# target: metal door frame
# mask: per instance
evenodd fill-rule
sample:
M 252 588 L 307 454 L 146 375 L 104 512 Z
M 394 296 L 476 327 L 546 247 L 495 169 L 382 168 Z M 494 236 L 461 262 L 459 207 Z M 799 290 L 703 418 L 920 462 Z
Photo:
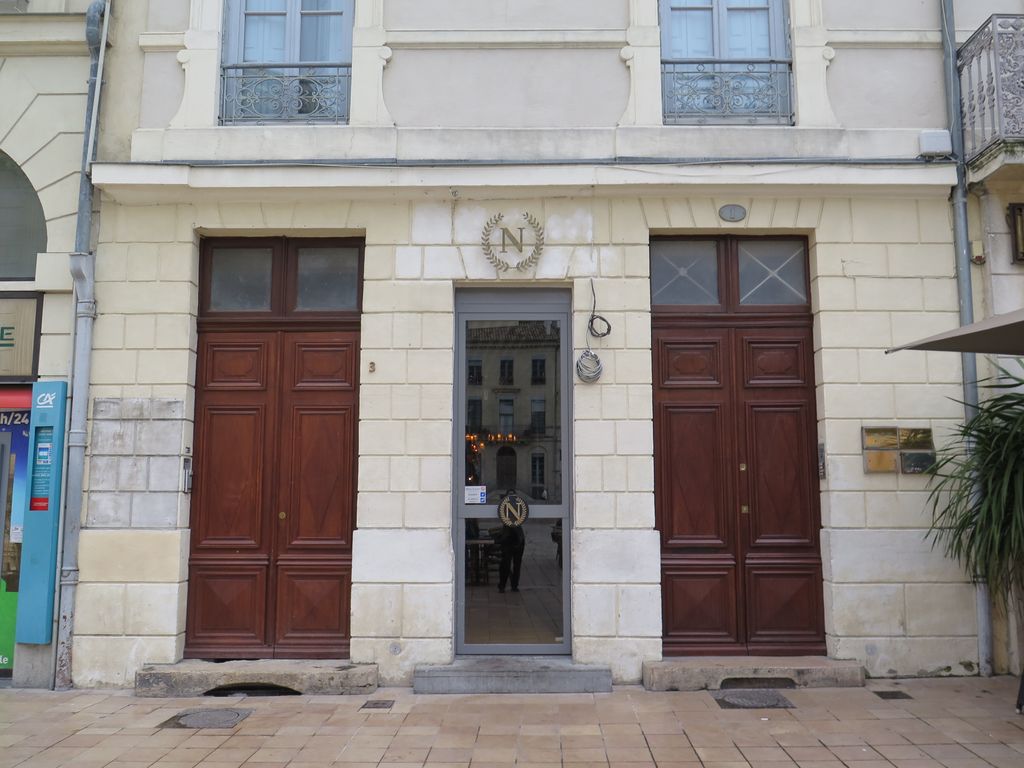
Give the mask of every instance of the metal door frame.
M 453 414 L 453 454 L 452 459 L 453 518 L 452 532 L 455 555 L 455 650 L 457 654 L 524 655 L 570 655 L 572 634 L 571 621 L 571 556 L 573 455 L 571 410 L 572 380 L 572 294 L 569 288 L 555 289 L 518 288 L 506 289 L 467 289 L 456 289 L 455 308 Z M 467 320 L 501 320 L 559 320 L 562 330 L 558 384 L 561 389 L 560 403 L 562 503 L 555 505 L 536 505 L 531 508 L 531 518 L 562 521 L 562 582 L 563 632 L 561 643 L 543 644 L 469 644 L 465 642 L 465 518 L 492 515 L 497 519 L 496 509 L 485 505 L 468 505 L 464 503 L 465 432 L 466 410 L 466 339 L 465 324 Z

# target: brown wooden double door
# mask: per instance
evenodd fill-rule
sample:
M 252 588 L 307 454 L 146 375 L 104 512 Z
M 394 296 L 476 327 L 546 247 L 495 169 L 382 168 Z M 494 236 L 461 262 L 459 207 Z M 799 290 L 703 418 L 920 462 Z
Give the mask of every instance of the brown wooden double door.
M 279 329 L 210 330 L 199 334 L 196 421 L 196 475 L 193 493 L 186 656 L 208 658 L 341 657 L 348 655 L 356 432 L 358 331 Z
M 712 326 L 709 316 L 701 324 L 668 323 L 654 329 L 655 381 L 656 496 L 658 525 L 661 532 L 664 648 L 665 654 L 774 654 L 825 653 L 816 468 L 816 435 L 810 328 L 807 323 L 778 327 L 775 318 Z

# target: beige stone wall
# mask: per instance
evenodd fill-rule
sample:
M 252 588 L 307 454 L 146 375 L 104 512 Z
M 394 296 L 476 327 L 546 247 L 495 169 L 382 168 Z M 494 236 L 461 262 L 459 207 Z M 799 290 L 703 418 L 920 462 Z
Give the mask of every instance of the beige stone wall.
M 198 255 L 190 209 L 164 205 L 126 208 L 105 204 L 102 211 L 96 267 L 98 315 L 94 329 L 88 457 L 73 656 L 73 679 L 75 686 L 133 686 L 135 671 L 144 663 L 180 660 L 184 639 L 188 545 L 188 497 L 180 493 L 182 458 L 191 453 L 196 337 L 195 325 Z
M 35 280 L 29 281 L 0 281 L 0 291 L 44 291 L 39 363 L 41 377 L 67 377 L 69 370 L 73 313 L 68 255 L 74 246 L 89 57 L 84 42 L 84 16 L 64 16 L 52 18 L 20 19 L 5 29 L 5 19 L 0 18 L 0 93 L 4 94 L 4 109 L 0 111 L 0 151 L 12 158 L 25 173 L 39 197 L 47 224 L 47 251 L 38 255 Z M 38 10 L 66 11 L 63 2 L 56 7 Z
M 519 1 L 446 4 L 444 8 L 412 3 L 357 0 L 353 42 L 353 75 L 349 126 L 318 127 L 312 141 L 297 141 L 287 126 L 245 130 L 225 142 L 225 130 L 209 131 L 217 125 L 223 0 L 194 0 L 186 11 L 184 0 L 151 4 L 148 20 L 142 6 L 117 12 L 124 86 L 121 108 L 110 112 L 112 136 L 107 146 L 111 158 L 124 158 L 128 133 L 134 130 L 131 151 L 134 159 L 402 157 L 428 160 L 447 156 L 445 147 L 463 147 L 460 157 L 535 159 L 540 157 L 693 156 L 729 157 L 750 154 L 744 140 L 713 142 L 702 127 L 662 127 L 660 31 L 657 0 L 603 0 L 580 5 Z M 833 0 L 792 0 L 789 7 L 795 120 L 802 131 L 759 127 L 758 155 L 777 157 L 830 154 L 855 157 L 916 157 L 918 131 L 945 127 L 937 0 L 850 3 Z M 1024 13 L 1024 0 L 958 2 L 958 39 L 962 42 L 992 12 Z M 582 135 L 565 136 L 566 128 L 587 129 Z
M 594 344 L 606 368 L 600 384 L 574 383 L 572 646 L 577 661 L 610 664 L 618 682 L 638 681 L 641 660 L 660 657 L 659 541 L 654 522 L 648 237 L 653 234 L 725 231 L 804 234 L 810 237 L 820 436 L 827 450 L 827 479 L 822 482 L 826 620 L 831 655 L 862 660 L 874 674 L 968 673 L 976 660 L 973 591 L 962 574 L 925 542 L 924 482 L 920 477 L 863 474 L 859 438 L 862 425 L 932 426 L 940 433 L 958 419 L 959 369 L 955 356 L 912 352 L 884 358 L 883 348 L 957 324 L 948 207 L 939 188 L 934 195 L 812 197 L 730 194 L 712 197 L 543 197 L 538 189 L 509 198 L 352 201 L 335 194 L 277 202 L 200 202 L 190 205 L 104 205 L 100 252 L 93 420 L 75 678 L 80 685 L 126 685 L 143 661 L 170 661 L 181 655 L 187 552 L 188 498 L 175 493 L 174 467 L 191 446 L 195 337 L 197 234 L 366 235 L 361 371 L 358 496 L 352 598 L 352 659 L 380 664 L 383 681 L 406 684 L 416 663 L 445 663 L 453 657 L 454 615 L 451 484 L 454 291 L 462 285 L 559 285 L 573 288 L 575 354 L 581 352 L 593 276 L 601 312 L 613 323 L 613 335 Z M 482 255 L 478 235 L 486 217 L 497 211 L 542 213 L 548 235 L 546 252 L 533 274 L 498 276 Z M 751 213 L 741 225 L 725 225 L 715 213 L 724 201 L 745 204 Z

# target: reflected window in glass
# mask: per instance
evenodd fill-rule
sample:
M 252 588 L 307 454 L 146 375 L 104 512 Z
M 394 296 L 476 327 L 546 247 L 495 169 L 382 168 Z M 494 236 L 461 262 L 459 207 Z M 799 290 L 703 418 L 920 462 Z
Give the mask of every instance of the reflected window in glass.
M 514 384 L 514 361 L 511 359 L 501 359 L 499 366 L 499 384 L 507 386 Z
M 535 398 L 531 400 L 531 430 L 536 434 L 543 434 L 546 430 L 546 402 L 544 398 Z
M 466 425 L 467 431 L 478 432 L 482 430 L 483 414 L 482 400 L 479 398 L 469 398 L 467 401 L 467 418 Z
M 546 360 L 543 358 L 535 358 L 532 360 L 531 375 L 531 384 L 538 385 L 546 383 Z
M 483 384 L 483 369 L 482 360 L 478 359 L 471 359 L 467 361 L 467 385 L 478 386 Z
M 499 431 L 507 434 L 512 432 L 514 425 L 514 399 L 510 398 L 501 398 L 498 405 L 499 427 Z

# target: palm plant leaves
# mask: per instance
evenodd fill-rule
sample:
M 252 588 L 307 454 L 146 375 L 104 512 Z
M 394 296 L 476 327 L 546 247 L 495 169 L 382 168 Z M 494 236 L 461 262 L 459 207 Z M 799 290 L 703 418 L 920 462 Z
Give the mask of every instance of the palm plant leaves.
M 1024 378 L 1001 368 L 996 381 L 985 388 L 1003 392 L 981 402 L 976 415 L 957 428 L 953 443 L 939 451 L 937 461 L 930 469 L 932 488 L 928 499 L 933 519 L 928 534 L 935 546 L 941 545 L 948 556 L 956 560 L 973 576 L 986 580 L 994 596 L 999 597 L 1024 589 Z

